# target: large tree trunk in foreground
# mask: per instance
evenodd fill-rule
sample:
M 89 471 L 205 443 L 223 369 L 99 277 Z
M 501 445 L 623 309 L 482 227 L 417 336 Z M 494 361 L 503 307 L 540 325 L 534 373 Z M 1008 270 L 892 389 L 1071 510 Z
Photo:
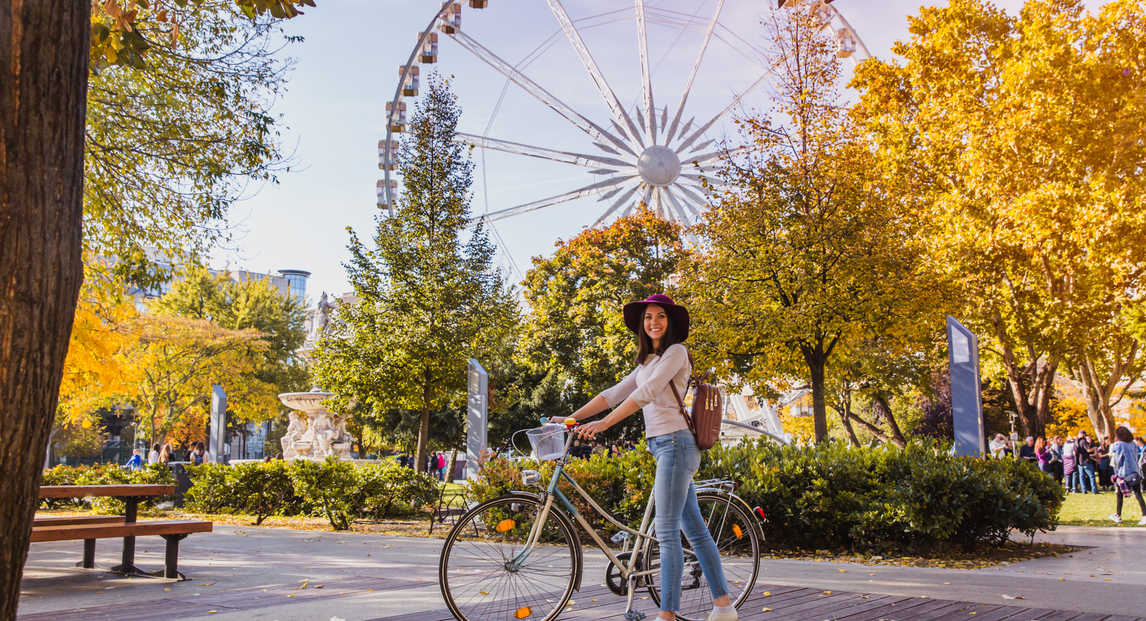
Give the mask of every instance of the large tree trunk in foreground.
M 48 437 L 56 409 L 60 381 L 82 275 L 81 245 L 84 129 L 90 22 L 90 0 L 0 0 L 0 412 L 0 602 L 0 621 L 14 620 Z

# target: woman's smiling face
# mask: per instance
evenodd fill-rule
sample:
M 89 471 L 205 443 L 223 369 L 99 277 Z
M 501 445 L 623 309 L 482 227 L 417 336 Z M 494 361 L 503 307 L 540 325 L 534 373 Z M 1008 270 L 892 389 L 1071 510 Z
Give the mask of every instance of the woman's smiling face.
M 654 346 L 658 345 L 667 330 L 668 324 L 668 317 L 664 308 L 655 304 L 648 304 L 644 310 L 643 325 L 644 331 L 653 342 Z

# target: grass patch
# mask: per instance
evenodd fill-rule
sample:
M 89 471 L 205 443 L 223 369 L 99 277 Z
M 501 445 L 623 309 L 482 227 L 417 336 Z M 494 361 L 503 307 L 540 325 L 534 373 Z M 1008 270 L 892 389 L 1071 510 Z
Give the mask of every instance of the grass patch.
M 1123 499 L 1122 525 L 1115 524 L 1109 520 L 1107 516 L 1115 511 L 1115 492 L 1102 492 L 1098 494 L 1088 494 L 1072 493 L 1067 495 L 1059 514 L 1059 523 L 1063 525 L 1094 526 L 1109 527 L 1113 526 L 1130 527 L 1137 527 L 1137 521 L 1142 515 L 1136 499 L 1132 496 Z

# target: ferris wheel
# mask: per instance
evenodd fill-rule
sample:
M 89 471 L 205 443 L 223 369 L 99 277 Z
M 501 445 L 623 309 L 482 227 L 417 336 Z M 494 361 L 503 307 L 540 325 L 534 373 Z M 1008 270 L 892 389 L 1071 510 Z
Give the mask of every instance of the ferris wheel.
M 394 96 L 386 105 L 386 135 L 378 144 L 379 168 L 384 172 L 377 185 L 377 207 L 392 214 L 398 196 L 397 159 L 399 134 L 406 130 L 409 99 L 417 96 L 426 65 L 442 62 L 444 73 L 452 60 L 465 63 L 466 73 L 485 72 L 477 89 L 499 94 L 482 129 L 458 132 L 457 139 L 477 149 L 486 210 L 473 217 L 490 223 L 572 204 L 596 226 L 645 204 L 662 218 L 692 225 L 705 206 L 702 176 L 721 159 L 720 139 L 733 112 L 758 96 L 779 63 L 757 45 L 759 12 L 809 5 L 824 29 L 835 34 L 839 56 L 857 61 L 870 56 L 864 42 L 830 0 L 778 0 L 773 10 L 757 0 L 702 0 L 691 12 L 679 6 L 693 0 L 637 0 L 625 8 L 571 15 L 561 0 L 461 0 L 442 2 L 419 35 L 407 59 L 399 66 Z M 540 160 L 555 181 L 543 187 L 525 187 L 508 197 L 490 189 L 520 183 L 530 165 Z M 511 92 L 536 110 L 506 111 L 505 99 Z M 629 92 L 615 90 L 607 76 L 630 71 L 629 79 L 619 81 Z M 551 66 L 545 59 L 564 53 L 565 67 Z M 534 48 L 520 47 L 529 34 L 541 41 Z M 650 53 L 650 40 L 664 51 L 659 60 Z M 517 49 L 501 53 L 492 48 L 513 42 Z M 531 20 L 526 27 L 508 25 L 514 18 Z M 589 33 L 597 37 L 596 55 L 587 40 Z M 568 131 L 543 132 L 551 123 Z M 653 86 L 674 82 L 676 86 L 658 91 Z M 464 107 L 471 96 L 458 93 Z M 544 114 L 548 119 L 540 123 L 533 114 Z M 566 0 L 572 6 L 594 3 Z M 503 57 L 516 53 L 517 63 Z

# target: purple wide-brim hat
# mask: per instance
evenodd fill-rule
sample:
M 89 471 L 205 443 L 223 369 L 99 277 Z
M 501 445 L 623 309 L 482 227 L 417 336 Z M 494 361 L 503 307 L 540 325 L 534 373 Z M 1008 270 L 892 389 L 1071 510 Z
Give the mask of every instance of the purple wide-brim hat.
M 690 320 L 688 312 L 683 306 L 677 305 L 668 296 L 661 294 L 654 294 L 643 300 L 627 303 L 623 309 L 624 321 L 631 331 L 638 334 L 645 308 L 648 304 L 655 304 L 665 309 L 669 317 L 672 330 L 679 342 L 684 340 L 688 337 Z

